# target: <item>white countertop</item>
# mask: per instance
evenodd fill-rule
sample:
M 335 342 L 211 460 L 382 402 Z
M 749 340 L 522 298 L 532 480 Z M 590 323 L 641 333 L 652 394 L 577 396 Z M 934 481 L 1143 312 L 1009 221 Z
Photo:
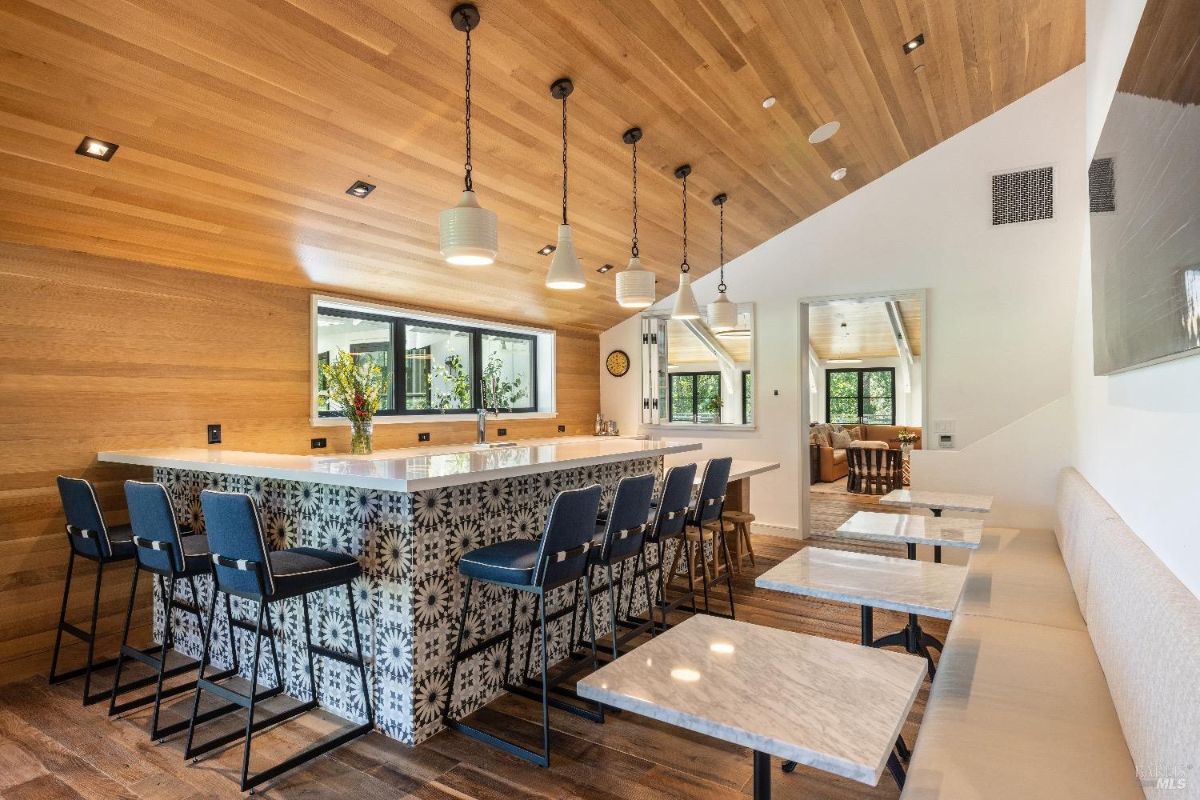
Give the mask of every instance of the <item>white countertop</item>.
M 577 682 L 579 696 L 871 785 L 876 785 L 925 676 L 926 662 L 913 656 L 705 615 L 689 618 Z
M 893 490 L 879 500 L 880 504 L 908 507 L 985 513 L 991 510 L 993 498 L 989 495 L 964 494 L 935 491 L 902 489 L 903 490 Z
M 781 468 L 779 462 L 762 462 L 733 459 L 729 479 L 730 483 Z M 698 462 L 698 467 L 694 483 L 698 485 L 703 478 L 704 467 L 705 461 Z
M 795 594 L 951 620 L 963 593 L 967 574 L 967 567 L 815 547 L 810 546 L 791 556 L 758 577 L 754 583 L 757 587 Z
M 941 518 L 909 514 L 899 514 L 858 511 L 835 531 L 837 537 L 879 541 L 902 542 L 927 545 L 978 549 L 982 540 L 983 520 L 976 519 Z
M 293 455 L 240 451 L 217 448 L 169 448 L 98 453 L 99 461 L 220 473 L 407 492 L 495 480 L 503 478 L 699 450 L 701 443 L 587 436 L 518 441 L 517 446 L 487 449 L 466 445 L 381 450 L 369 455 Z

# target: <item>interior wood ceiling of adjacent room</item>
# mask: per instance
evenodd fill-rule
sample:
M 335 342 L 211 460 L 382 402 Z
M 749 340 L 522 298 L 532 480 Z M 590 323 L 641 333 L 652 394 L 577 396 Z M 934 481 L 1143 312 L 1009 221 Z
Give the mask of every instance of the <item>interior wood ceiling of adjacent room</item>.
M 810 306 L 809 315 L 810 344 L 820 360 L 851 358 L 893 358 L 898 356 L 897 346 L 883 301 L 875 302 L 836 302 Z M 898 303 L 905 334 L 914 355 L 921 356 L 922 317 L 920 302 L 913 299 L 899 299 Z
M 290 0 L 8 0 L 0 6 L 0 235 L 4 240 L 398 300 L 406 303 L 589 330 L 603 329 L 630 315 L 613 301 L 614 272 L 595 272 L 605 261 L 623 268 L 630 248 L 630 154 L 621 131 L 640 124 L 640 236 L 643 261 L 659 274 L 659 297 L 674 291 L 680 254 L 680 191 L 672 168 L 690 161 L 691 262 L 702 275 L 716 266 L 716 191 L 727 191 L 727 257 L 735 257 L 1075 66 L 1083 59 L 1083 0 L 618 0 L 563 3 L 546 0 L 479 0 L 483 21 L 473 36 L 475 184 L 483 205 L 499 213 L 501 253 L 493 268 L 450 268 L 438 255 L 437 214 L 458 200 L 462 166 L 463 38 L 449 23 L 450 0 Z M 589 284 L 582 292 L 553 292 L 542 287 L 548 260 L 535 250 L 554 240 L 560 209 L 560 110 L 547 85 L 561 75 L 571 76 L 571 220 Z M 120 149 L 109 164 L 72 154 L 84 134 L 119 143 Z M 806 138 L 819 124 L 837 119 L 843 128 L 832 140 L 813 146 Z M 344 194 L 357 178 L 379 185 L 365 201 Z M 921 31 L 927 43 L 911 55 L 900 45 Z M 850 171 L 840 184 L 828 176 L 841 165 Z M 769 94 L 779 99 L 768 111 L 760 103 Z

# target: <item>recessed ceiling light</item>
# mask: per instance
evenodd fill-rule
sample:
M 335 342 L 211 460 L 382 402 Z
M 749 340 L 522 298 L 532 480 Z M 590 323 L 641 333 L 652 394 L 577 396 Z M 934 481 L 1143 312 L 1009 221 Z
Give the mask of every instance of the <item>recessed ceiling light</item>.
M 840 181 L 846 176 L 847 172 L 846 168 L 842 167 L 837 169 L 832 172 L 830 177 L 836 181 Z
M 603 274 L 611 271 L 614 267 L 611 263 L 606 263 L 601 266 L 597 268 L 597 272 Z
M 538 250 L 538 254 L 545 256 L 554 253 L 556 249 L 556 245 L 551 244 L 547 244 Z
M 919 33 L 917 36 L 903 44 L 902 48 L 905 53 L 910 53 L 912 52 L 924 44 L 924 38 L 923 33 Z
M 347 194 L 357 198 L 365 198 L 377 187 L 369 183 L 359 180 L 353 183 L 346 191 Z
M 768 109 L 772 107 L 776 104 L 776 97 L 773 95 L 765 97 L 762 101 L 762 106 L 764 109 Z
M 92 137 L 85 137 L 76 149 L 74 153 L 87 157 L 105 161 L 110 161 L 119 146 L 116 144 L 96 139 Z
M 811 144 L 817 144 L 828 140 L 838 132 L 840 128 L 840 123 L 836 121 L 832 121 L 822 125 L 816 129 L 809 135 L 808 140 Z

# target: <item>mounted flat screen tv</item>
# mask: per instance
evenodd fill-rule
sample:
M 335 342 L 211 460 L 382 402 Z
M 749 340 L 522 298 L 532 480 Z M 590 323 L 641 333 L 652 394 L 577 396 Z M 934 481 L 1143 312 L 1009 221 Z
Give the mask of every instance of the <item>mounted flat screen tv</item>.
M 1090 191 L 1094 345 L 1094 373 L 1101 376 L 1200 353 L 1200 4 L 1193 0 L 1149 0 L 1142 18 L 1103 129 L 1089 174 Z

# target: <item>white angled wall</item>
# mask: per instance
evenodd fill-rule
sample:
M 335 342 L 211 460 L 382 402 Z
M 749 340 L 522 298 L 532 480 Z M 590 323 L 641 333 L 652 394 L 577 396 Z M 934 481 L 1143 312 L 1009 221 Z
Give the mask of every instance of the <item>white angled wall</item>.
M 1087 480 L 1106 498 L 1123 519 L 1192 591 L 1200 596 L 1200 518 L 1197 514 L 1197 454 L 1200 450 L 1200 354 L 1108 377 L 1093 376 L 1092 309 L 1089 242 L 1085 239 L 1079 270 L 1074 367 L 1074 414 L 1077 438 L 1074 463 Z M 1090 159 L 1137 26 L 1144 0 L 1088 0 L 1088 32 L 1100 31 L 1089 44 L 1088 115 L 1090 137 L 1084 159 Z M 1118 172 L 1118 215 L 1139 203 L 1139 191 L 1159 192 L 1161 187 L 1139 185 L 1137 169 Z M 1194 204 L 1160 204 L 1157 225 L 1164 230 L 1178 229 L 1193 222 Z M 1123 102 L 1148 107 L 1135 121 L 1152 121 L 1154 104 L 1163 102 L 1125 96 Z M 1155 154 L 1132 151 L 1117 164 L 1152 158 Z M 1150 141 L 1150 137 L 1130 131 L 1129 142 Z
M 1070 382 L 1077 277 L 1086 211 L 1084 68 L 1079 67 L 734 260 L 726 269 L 731 299 L 757 303 L 756 431 L 702 431 L 685 438 L 703 440 L 706 454 L 782 462 L 783 469 L 752 479 L 753 509 L 760 521 L 783 531 L 797 531 L 800 524 L 799 475 L 802 429 L 798 375 L 798 300 L 805 298 L 927 288 L 928 349 L 923 355 L 931 422 L 954 420 L 959 451 L 914 454 L 915 486 L 995 494 L 994 523 L 1050 527 L 1057 472 L 1069 462 L 1072 436 Z M 991 227 L 990 221 L 990 175 L 1044 165 L 1056 167 L 1055 221 Z M 628 432 L 639 429 L 638 322 L 633 318 L 601 334 L 601 356 L 618 347 L 636 361 L 628 376 L 614 379 L 602 371 L 602 410 Z M 716 274 L 697 281 L 697 299 L 704 304 L 716 294 Z M 734 221 L 739 213 L 735 190 L 726 211 Z

